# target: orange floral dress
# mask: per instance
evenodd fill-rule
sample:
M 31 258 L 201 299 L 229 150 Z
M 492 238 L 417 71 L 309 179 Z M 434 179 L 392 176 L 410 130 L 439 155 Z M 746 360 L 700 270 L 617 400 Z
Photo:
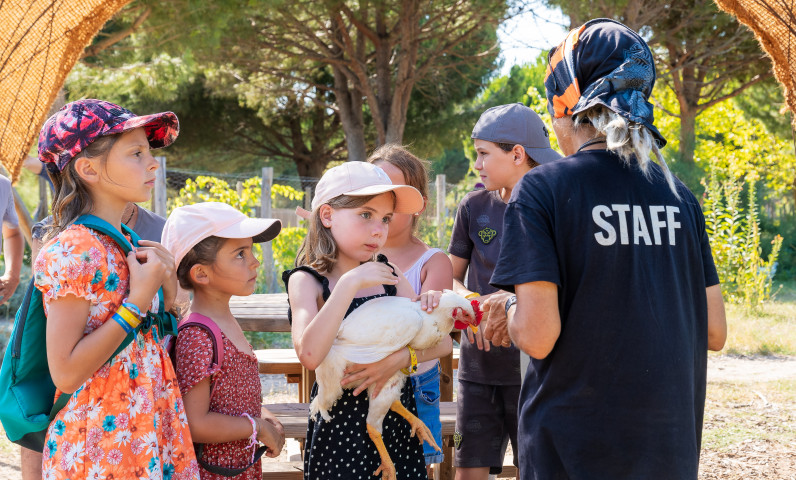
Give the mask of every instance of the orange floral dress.
M 157 329 L 153 327 L 147 334 L 141 333 L 121 352 L 92 375 L 75 393 L 49 426 L 43 454 L 43 480 L 79 479 L 136 479 L 199 480 L 199 471 L 174 370 L 169 357 L 160 344 Z M 35 282 L 43 295 L 46 314 L 50 300 L 71 294 L 91 301 L 84 336 L 110 319 L 129 292 L 129 272 L 122 249 L 109 237 L 80 225 L 72 225 L 46 244 L 37 258 L 34 266 Z

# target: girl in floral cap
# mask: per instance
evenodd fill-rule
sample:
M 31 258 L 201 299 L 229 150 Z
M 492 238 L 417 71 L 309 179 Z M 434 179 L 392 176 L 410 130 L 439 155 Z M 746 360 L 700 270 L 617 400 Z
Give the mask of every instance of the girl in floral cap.
M 111 237 L 75 222 L 81 215 L 92 215 L 121 231 L 122 217 L 126 204 L 150 199 L 158 164 L 149 150 L 170 145 L 178 136 L 179 122 L 171 111 L 142 117 L 111 103 L 98 100 L 83 100 L 67 104 L 44 124 L 39 138 L 39 159 L 46 163 L 55 186 L 52 226 L 34 266 L 35 285 L 42 293 L 47 320 L 47 354 L 52 378 L 57 388 L 56 396 L 72 393 L 71 399 L 53 419 L 48 430 L 43 453 L 43 479 L 132 478 L 199 479 L 199 472 L 174 370 L 158 339 L 164 332 L 156 327 L 137 329 L 148 312 L 171 307 L 177 290 L 173 256 L 159 243 L 142 240 L 127 255 Z M 115 353 L 132 331 L 136 337 L 120 351 Z M 156 300 L 159 288 L 163 288 L 163 305 Z

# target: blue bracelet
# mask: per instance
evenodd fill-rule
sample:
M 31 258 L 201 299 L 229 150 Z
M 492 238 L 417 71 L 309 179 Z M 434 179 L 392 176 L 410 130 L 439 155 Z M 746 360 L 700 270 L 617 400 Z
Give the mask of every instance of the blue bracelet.
M 140 318 L 142 318 L 146 315 L 142 315 L 142 314 L 138 306 L 126 300 L 121 304 L 135 314 Z
M 116 322 L 118 324 L 122 327 L 127 334 L 130 334 L 133 330 L 133 329 L 118 313 L 114 313 L 113 318 Z

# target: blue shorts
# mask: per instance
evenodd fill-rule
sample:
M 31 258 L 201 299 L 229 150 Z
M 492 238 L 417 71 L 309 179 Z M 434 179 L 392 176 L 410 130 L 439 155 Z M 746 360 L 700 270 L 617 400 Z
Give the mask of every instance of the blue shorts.
M 440 377 L 439 362 L 433 368 L 421 374 L 409 377 L 412 383 L 418 412 L 418 416 L 430 430 L 438 446 L 442 447 L 440 412 Z M 444 454 L 436 450 L 428 443 L 424 442 L 423 449 L 426 465 L 443 462 Z

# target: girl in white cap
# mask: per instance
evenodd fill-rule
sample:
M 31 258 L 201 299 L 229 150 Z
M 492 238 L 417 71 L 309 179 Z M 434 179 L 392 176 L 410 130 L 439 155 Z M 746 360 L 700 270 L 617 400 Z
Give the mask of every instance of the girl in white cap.
M 371 299 L 388 295 L 396 295 L 415 298 L 416 294 L 403 275 L 381 255 L 378 261 L 373 261 L 385 243 L 393 213 L 413 214 L 423 209 L 423 197 L 414 187 L 394 184 L 381 168 L 364 162 L 349 162 L 328 170 L 318 183 L 310 212 L 299 210 L 298 214 L 308 219 L 308 233 L 296 259 L 297 268 L 283 274 L 289 297 L 294 347 L 302 364 L 313 371 L 323 362 L 345 317 L 355 309 Z M 414 364 L 409 348 L 403 348 L 381 361 L 382 368 L 377 372 L 366 366 L 356 366 L 343 381 L 343 385 L 365 379 L 355 390 L 345 389 L 343 395 L 329 411 L 332 420 L 326 421 L 320 416 L 310 416 L 304 454 L 304 479 L 340 478 L 345 479 L 369 478 L 383 466 L 377 448 L 366 433 L 367 395 L 358 395 L 372 385 L 376 396 L 389 378 L 401 369 L 434 358 L 434 351 L 417 351 Z M 394 463 L 395 473 L 384 472 L 387 478 L 426 479 L 426 471 L 422 445 L 412 435 L 409 423 L 391 410 L 385 417 L 382 441 Z M 401 393 L 401 404 L 416 417 L 417 413 L 412 387 L 407 381 Z M 421 298 L 421 307 L 431 311 L 438 297 L 424 294 Z M 312 398 L 317 394 L 317 383 L 312 390 Z
M 175 351 L 177 376 L 193 441 L 197 444 L 197 456 L 202 480 L 234 477 L 240 480 L 254 480 L 262 477 L 260 455 L 278 456 L 284 443 L 284 434 L 281 424 L 266 410 L 261 408 L 261 391 L 257 360 L 238 323 L 228 307 L 231 295 L 246 296 L 254 293 L 259 262 L 253 255 L 253 244 L 272 240 L 282 228 L 279 220 L 248 217 L 225 203 L 207 202 L 176 208 L 167 219 L 163 233 L 163 243 L 174 256 L 178 280 L 181 287 L 194 292 L 189 315 L 181 321 Z

